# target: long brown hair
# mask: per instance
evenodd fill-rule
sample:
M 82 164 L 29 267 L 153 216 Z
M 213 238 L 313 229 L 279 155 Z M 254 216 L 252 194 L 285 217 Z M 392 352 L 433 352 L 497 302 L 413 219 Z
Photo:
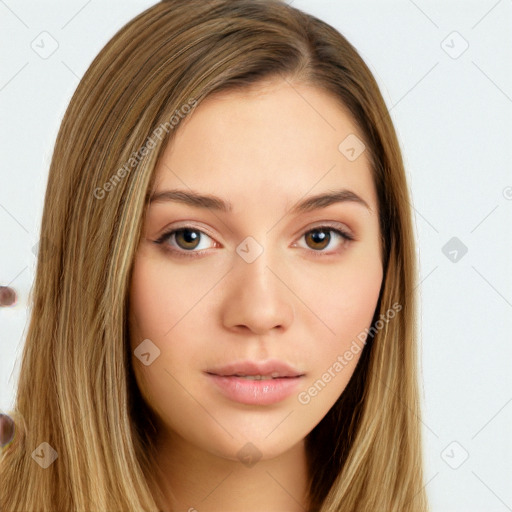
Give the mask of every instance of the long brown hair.
M 0 503 L 2 511 L 156 511 L 152 462 L 153 450 L 150 415 L 135 385 L 128 341 L 127 302 L 132 264 L 138 245 L 158 157 L 179 128 L 179 119 L 208 95 L 221 90 L 243 89 L 269 78 L 313 85 L 333 95 L 350 113 L 364 137 L 378 196 L 384 270 L 384 278 L 373 322 L 384 324 L 370 334 L 352 379 L 336 403 L 306 439 L 310 478 L 310 512 L 361 511 L 426 512 L 427 500 L 423 487 L 422 452 L 416 361 L 416 258 L 408 190 L 401 154 L 394 128 L 373 75 L 351 44 L 329 24 L 277 0 L 163 0 L 127 23 L 98 54 L 79 84 L 64 116 L 54 149 L 46 192 L 35 281 L 31 294 L 31 316 L 23 352 L 15 404 L 10 414 L 16 421 L 15 440 L 3 449 L 0 459 Z M 401 311 L 388 323 L 380 318 L 398 303 Z M 36 462 L 38 455 L 48 462 L 52 453 L 58 457 L 45 468 Z

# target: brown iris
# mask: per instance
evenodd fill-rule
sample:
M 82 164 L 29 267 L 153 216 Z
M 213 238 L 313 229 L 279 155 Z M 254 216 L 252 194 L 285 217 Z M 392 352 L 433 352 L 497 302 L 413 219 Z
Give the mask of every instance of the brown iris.
M 324 229 L 320 228 L 318 229 L 312 230 L 306 233 L 305 236 L 306 241 L 311 240 L 316 244 L 320 244 L 320 247 L 311 247 L 320 250 L 325 248 L 329 244 L 330 240 L 330 229 Z
M 175 237 L 177 244 L 179 238 L 183 240 L 183 242 L 179 242 L 180 247 L 184 249 L 195 249 L 200 238 L 199 231 L 188 228 L 183 228 L 175 231 Z

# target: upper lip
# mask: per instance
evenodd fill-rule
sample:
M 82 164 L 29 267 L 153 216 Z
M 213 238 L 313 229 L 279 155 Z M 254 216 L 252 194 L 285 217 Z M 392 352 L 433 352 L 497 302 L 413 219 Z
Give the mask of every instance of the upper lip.
M 206 373 L 222 376 L 232 376 L 237 375 L 254 376 L 291 377 L 297 377 L 305 374 L 283 361 L 278 360 L 274 360 L 258 361 L 244 360 L 246 361 L 233 362 L 226 365 L 212 368 L 207 370 Z

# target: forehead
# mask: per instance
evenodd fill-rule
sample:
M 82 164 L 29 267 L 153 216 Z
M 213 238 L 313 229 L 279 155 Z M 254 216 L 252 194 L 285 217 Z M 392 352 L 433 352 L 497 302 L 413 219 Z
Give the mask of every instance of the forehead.
M 265 202 L 278 201 L 283 206 L 309 192 L 314 193 L 333 188 L 347 187 L 363 197 L 374 211 L 377 207 L 374 186 L 367 150 L 363 150 L 362 135 L 347 110 L 330 94 L 315 87 L 277 79 L 247 89 L 213 94 L 206 98 L 177 126 L 174 138 L 163 151 L 156 169 L 156 189 L 183 187 L 225 195 L 239 208 L 258 199 Z M 348 152 L 352 145 L 357 152 Z

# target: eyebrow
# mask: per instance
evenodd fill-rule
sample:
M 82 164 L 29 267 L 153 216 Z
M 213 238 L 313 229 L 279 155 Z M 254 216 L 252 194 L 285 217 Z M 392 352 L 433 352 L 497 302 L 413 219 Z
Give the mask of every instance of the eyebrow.
M 233 208 L 232 203 L 212 194 L 201 194 L 195 191 L 174 189 L 155 193 L 149 198 L 149 203 L 173 201 L 189 205 L 195 207 L 215 210 L 223 212 L 232 212 Z M 290 213 L 295 214 L 313 211 L 313 210 L 327 207 L 336 203 L 351 202 L 362 205 L 371 212 L 372 210 L 366 201 L 352 191 L 345 189 L 340 189 L 311 196 L 296 203 L 291 209 Z

